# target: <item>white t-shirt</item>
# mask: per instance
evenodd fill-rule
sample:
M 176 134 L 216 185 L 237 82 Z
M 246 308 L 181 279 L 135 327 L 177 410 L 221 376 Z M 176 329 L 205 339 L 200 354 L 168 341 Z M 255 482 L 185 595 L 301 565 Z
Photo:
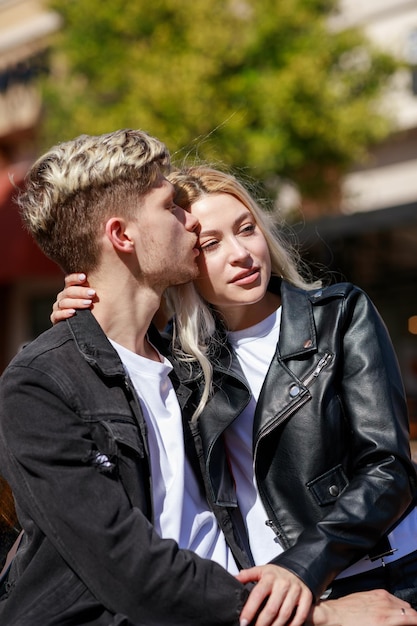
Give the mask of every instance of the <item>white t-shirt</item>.
M 274 313 L 256 325 L 242 331 L 228 332 L 228 339 L 236 354 L 241 367 L 252 392 L 252 397 L 250 403 L 225 432 L 225 442 L 236 486 L 237 497 L 240 509 L 245 520 L 252 554 L 257 565 L 265 564 L 282 552 L 282 548 L 274 532 L 266 523 L 268 516 L 259 495 L 254 474 L 253 459 L 253 419 L 257 401 L 278 341 L 279 335 L 281 315 L 281 306 Z
M 175 539 L 181 548 L 190 549 L 202 557 L 216 561 L 234 575 L 238 570 L 235 561 L 215 518 L 201 492 L 193 471 L 185 454 L 181 412 L 177 398 L 169 376 L 173 366 L 160 354 L 160 362 L 150 360 L 135 353 L 111 340 L 138 394 L 148 431 L 155 525 L 156 530 L 161 537 Z

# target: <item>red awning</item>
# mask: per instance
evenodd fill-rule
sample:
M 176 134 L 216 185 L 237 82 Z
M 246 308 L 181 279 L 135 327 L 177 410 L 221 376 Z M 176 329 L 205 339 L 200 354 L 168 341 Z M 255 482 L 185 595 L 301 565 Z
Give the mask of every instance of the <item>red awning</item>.
M 55 263 L 50 260 L 43 254 L 29 234 L 25 231 L 16 205 L 13 200 L 16 191 L 8 176 L 12 176 L 15 185 L 21 185 L 27 168 L 29 164 L 19 164 L 0 170 L 0 284 L 10 283 L 22 278 L 33 277 L 61 276 L 62 272 Z

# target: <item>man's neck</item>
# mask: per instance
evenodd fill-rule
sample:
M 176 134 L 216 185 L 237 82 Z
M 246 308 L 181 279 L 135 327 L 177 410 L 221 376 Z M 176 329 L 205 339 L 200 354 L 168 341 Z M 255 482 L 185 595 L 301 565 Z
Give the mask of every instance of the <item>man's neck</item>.
M 96 291 L 98 300 L 94 304 L 92 312 L 106 335 L 115 342 L 134 352 L 152 360 L 159 360 L 158 354 L 147 339 L 147 333 L 152 320 L 160 305 L 160 296 L 151 289 L 132 289 L 129 284 L 103 282 L 91 280 L 91 285 Z

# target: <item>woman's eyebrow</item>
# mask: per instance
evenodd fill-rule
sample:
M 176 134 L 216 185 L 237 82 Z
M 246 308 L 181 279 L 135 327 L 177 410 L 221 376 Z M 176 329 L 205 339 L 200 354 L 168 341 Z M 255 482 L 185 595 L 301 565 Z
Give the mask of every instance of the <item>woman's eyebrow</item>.
M 239 215 L 234 221 L 232 225 L 233 228 L 237 226 L 243 221 L 249 217 L 253 218 L 253 214 L 249 211 L 245 211 L 245 212 Z M 218 234 L 221 230 L 221 228 L 216 228 L 212 229 L 206 230 L 201 230 L 199 233 L 199 237 L 206 236 L 212 236 Z

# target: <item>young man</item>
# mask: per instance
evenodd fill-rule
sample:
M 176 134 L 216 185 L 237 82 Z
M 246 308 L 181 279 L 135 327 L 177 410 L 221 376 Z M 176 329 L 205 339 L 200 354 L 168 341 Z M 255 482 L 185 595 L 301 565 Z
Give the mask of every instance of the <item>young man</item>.
M 33 165 L 19 201 L 24 221 L 43 250 L 67 272 L 86 266 L 101 295 L 94 314 L 83 312 L 68 324 L 59 324 L 22 350 L 5 372 L 1 384 L 0 443 L 1 471 L 14 491 L 19 518 L 26 535 L 8 577 L 8 596 L 0 605 L 0 623 L 9 625 L 92 624 L 223 624 L 237 623 L 248 591 L 216 563 L 179 550 L 174 541 L 161 540 L 152 523 L 167 536 L 179 520 L 174 519 L 186 480 L 177 480 L 176 503 L 170 502 L 170 466 L 158 455 L 157 442 L 161 434 L 143 414 L 162 416 L 163 427 L 172 428 L 172 442 L 176 440 L 174 428 L 181 429 L 180 410 L 168 377 L 170 366 L 157 350 L 164 351 L 159 337 L 148 329 L 166 286 L 191 280 L 196 274 L 196 220 L 173 203 L 173 186 L 162 176 L 170 158 L 163 143 L 138 131 L 121 131 L 98 137 L 83 136 L 53 149 Z M 190 521 L 184 543 L 206 539 L 219 553 L 228 551 L 218 532 L 209 532 Z M 162 471 L 167 493 L 160 493 Z M 127 296 L 128 306 L 120 305 L 120 295 Z M 181 449 L 174 460 L 181 470 Z M 124 367 L 117 351 L 130 362 Z M 139 405 L 134 380 L 142 397 Z M 214 521 L 208 531 L 218 528 Z
M 221 566 L 233 573 L 245 563 L 244 549 L 234 545 L 234 558 L 204 500 L 198 475 L 193 473 L 193 454 L 185 458 L 180 408 L 187 400 L 187 388 L 174 376 L 160 336 L 149 327 L 166 287 L 193 279 L 197 273 L 196 220 L 173 203 L 173 188 L 163 175 L 170 160 L 164 144 L 144 133 L 127 130 L 96 137 L 83 136 L 54 148 L 32 166 L 19 202 L 25 223 L 45 253 L 69 273 L 82 266 L 88 272 L 90 284 L 101 295 L 92 312 L 83 310 L 65 324 L 58 324 L 23 349 L 9 365 L 0 383 L 0 471 L 12 487 L 24 536 L 11 566 L 0 605 L 0 623 L 9 626 L 92 626 L 237 625 L 249 591 Z M 417 617 L 405 603 L 384 594 L 378 604 L 383 613 L 369 611 L 372 604 L 348 598 L 319 606 L 312 618 L 315 624 L 333 625 L 342 610 L 344 626 L 351 626 L 355 608 L 366 616 L 367 624 L 417 624 Z M 257 624 L 279 624 L 264 608 Z

